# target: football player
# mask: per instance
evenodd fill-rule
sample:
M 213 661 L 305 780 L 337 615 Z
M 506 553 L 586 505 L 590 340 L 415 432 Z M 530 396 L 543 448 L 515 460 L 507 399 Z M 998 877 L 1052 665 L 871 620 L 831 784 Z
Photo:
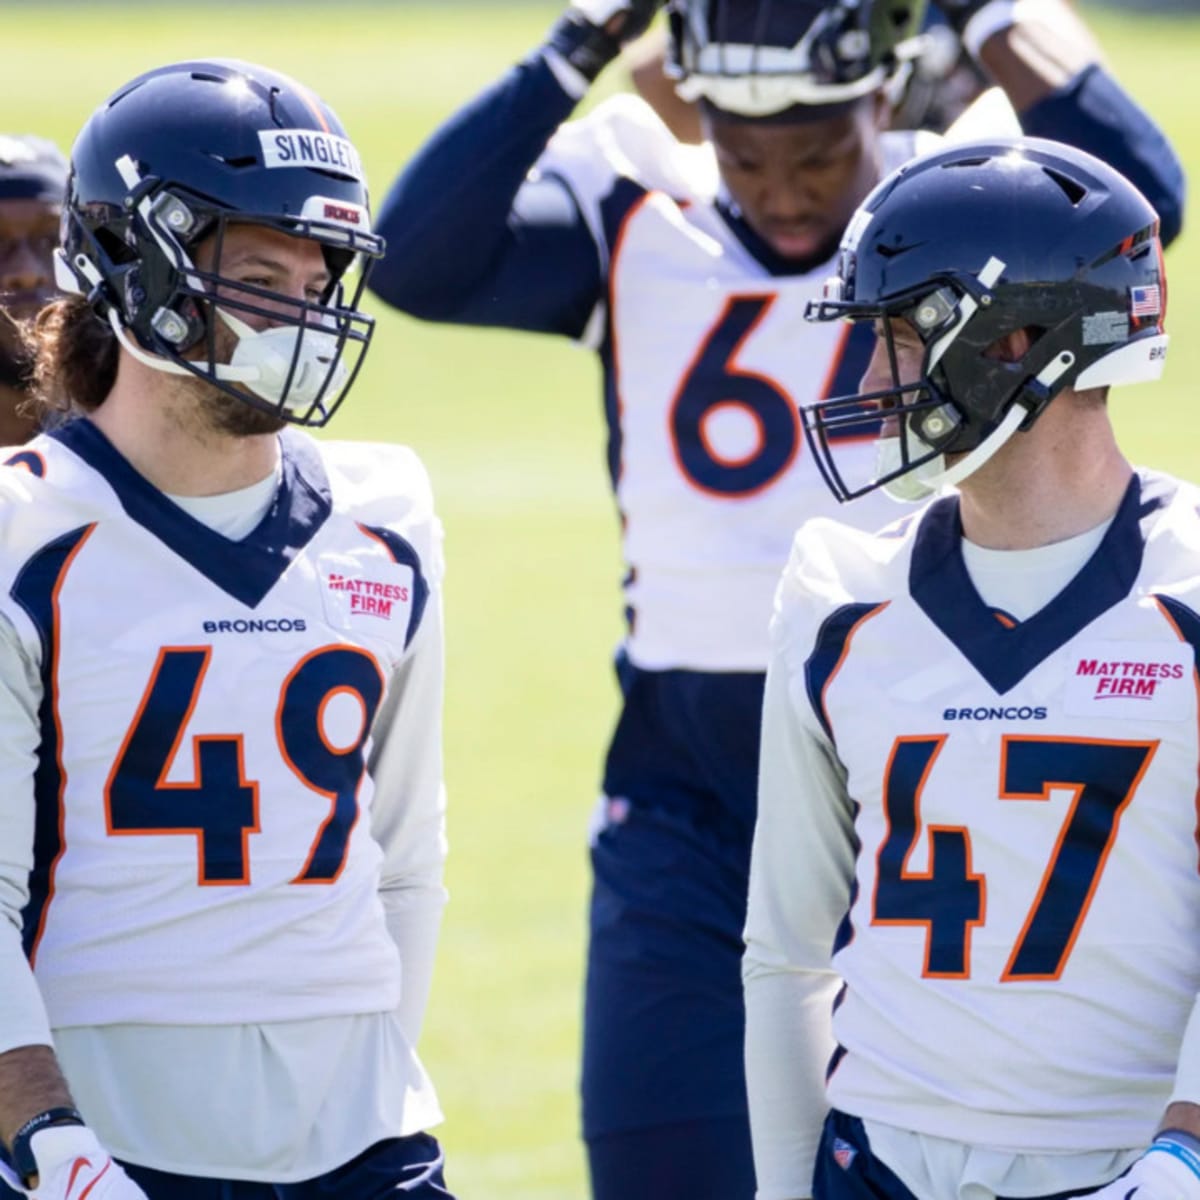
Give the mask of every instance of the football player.
M 445 1197 L 437 1099 L 416 1053 L 442 904 L 440 537 L 424 468 L 407 448 L 317 442 L 298 427 L 322 427 L 347 395 L 374 328 L 359 306 L 366 271 L 384 248 L 372 225 L 360 158 L 329 106 L 296 81 L 260 66 L 216 59 L 163 66 L 126 83 L 85 124 L 74 146 L 58 281 L 68 295 L 42 312 L 37 326 L 39 395 L 73 418 L 30 442 L 0 467 L 0 726 L 0 1131 L 9 1185 L 38 1200 L 176 1200 Z
M 440 129 L 400 174 L 380 211 L 390 251 L 370 283 L 380 297 L 421 318 L 558 333 L 594 347 L 604 367 L 609 466 L 622 521 L 629 630 L 617 664 L 625 705 L 608 752 L 592 859 L 594 874 L 584 1020 L 582 1108 L 594 1194 L 601 1200 L 749 1200 L 754 1190 L 744 1079 L 741 959 L 770 601 L 798 521 L 836 508 L 802 442 L 797 406 L 847 391 L 861 374 L 873 341 L 870 328 L 804 324 L 804 305 L 818 293 L 847 220 L 883 173 L 933 142 L 915 133 L 885 133 L 891 78 L 909 53 L 922 8 L 911 0 L 677 0 L 668 12 L 680 93 L 702 105 L 707 146 L 681 147 L 641 100 L 619 95 L 578 121 L 566 120 L 602 69 L 654 16 L 654 0 L 586 0 L 567 10 L 546 43 Z M 1178 227 L 1182 172 L 1161 134 L 1094 57 L 1093 42 L 1070 10 L 1054 2 L 947 4 L 948 15 L 1006 90 L 1027 131 L 1078 140 L 1136 173 L 1173 228 Z M 846 454 L 874 462 L 869 413 L 856 427 L 840 428 Z M 895 515 L 889 500 L 874 495 L 857 506 L 852 519 L 875 527 Z
M 18 445 L 38 431 L 28 398 L 31 366 L 20 333 L 20 323 L 30 320 L 53 295 L 53 251 L 56 245 L 67 171 L 66 159 L 52 142 L 33 136 L 0 133 L 0 446 Z
M 910 498 L 958 486 L 874 537 L 825 518 L 801 526 L 777 596 L 764 710 L 760 789 L 746 932 L 747 1067 L 760 1200 L 983 1200 L 1092 1194 L 1115 1200 L 1194 1200 L 1200 1196 L 1200 904 L 1196 788 L 1200 751 L 1200 490 L 1127 462 L 1106 409 L 1109 386 L 1157 379 L 1164 365 L 1166 285 L 1156 212 L 1134 185 L 1095 157 L 1055 142 L 1018 139 L 960 145 L 899 169 L 870 195 L 847 230 L 827 298 L 811 305 L 812 318 L 875 327 L 881 338 L 858 392 L 813 404 L 803 414 L 813 449 L 840 497 L 893 489 Z M 835 432 L 866 403 L 884 415 L 878 464 L 861 477 L 839 452 Z

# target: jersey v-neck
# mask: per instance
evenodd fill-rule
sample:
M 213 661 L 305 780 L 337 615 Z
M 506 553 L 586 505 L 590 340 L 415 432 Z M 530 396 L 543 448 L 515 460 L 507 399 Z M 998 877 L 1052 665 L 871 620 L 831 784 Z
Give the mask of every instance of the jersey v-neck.
M 983 547 L 964 537 L 962 547 L 966 569 L 977 592 L 992 609 L 1014 622 L 1024 621 L 1041 609 L 1071 581 L 1097 549 L 1111 523 L 1111 518 L 1095 527 L 1068 539 L 1028 549 L 1002 550 Z
M 314 537 L 333 511 L 328 480 L 315 446 L 289 429 L 280 434 L 281 478 L 272 503 L 255 528 L 239 541 L 227 538 L 184 510 L 137 472 L 91 421 L 80 418 L 49 434 L 98 472 L 115 492 L 127 515 L 219 588 L 248 607 L 255 608 L 280 579 L 294 559 Z
M 165 493 L 170 500 L 194 518 L 214 531 L 231 540 L 241 540 L 257 527 L 272 505 L 282 477 L 282 462 L 277 461 L 271 473 L 261 480 L 249 486 L 213 495 L 187 496 Z
M 1129 593 L 1141 569 L 1145 536 L 1142 524 L 1168 502 L 1174 489 L 1173 481 L 1146 472 L 1132 477 L 1116 514 L 1095 551 L 1060 592 L 1025 621 L 1002 622 L 973 585 L 964 560 L 961 515 L 957 495 L 934 502 L 922 519 L 915 538 L 909 573 L 909 590 L 915 602 L 999 695 L 1006 693 L 1051 655 Z

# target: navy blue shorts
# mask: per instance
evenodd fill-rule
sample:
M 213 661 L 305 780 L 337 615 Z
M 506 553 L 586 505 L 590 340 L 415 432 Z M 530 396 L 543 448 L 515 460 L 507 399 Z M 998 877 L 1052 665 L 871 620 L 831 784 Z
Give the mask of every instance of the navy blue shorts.
M 826 1118 L 814 1172 L 812 1200 L 917 1200 L 910 1191 L 888 1167 L 873 1155 L 861 1120 L 833 1109 Z
M 409 1200 L 455 1200 L 443 1177 L 443 1154 L 435 1137 L 422 1133 L 408 1137 L 389 1139 L 375 1144 L 347 1164 L 313 1180 L 279 1185 L 210 1179 L 172 1174 L 121 1163 L 129 1176 L 141 1187 L 150 1200 L 380 1200 L 402 1196 Z M 0 1197 L 19 1200 L 19 1196 L 0 1183 Z
M 723 1192 L 723 1200 L 753 1197 L 743 1059 L 744 1020 L 741 969 L 750 848 L 753 831 L 763 675 L 742 673 L 648 672 L 618 664 L 626 700 L 606 764 L 604 791 L 609 798 L 609 820 L 592 847 L 593 882 L 585 1005 L 582 1092 L 584 1133 L 593 1152 L 619 1134 L 688 1125 L 702 1132 L 715 1119 L 726 1132 L 719 1140 L 699 1131 L 690 1150 L 699 1168 L 712 1155 L 712 1174 L 732 1161 L 745 1165 L 743 1187 Z M 663 1129 L 663 1152 L 680 1164 L 676 1131 Z

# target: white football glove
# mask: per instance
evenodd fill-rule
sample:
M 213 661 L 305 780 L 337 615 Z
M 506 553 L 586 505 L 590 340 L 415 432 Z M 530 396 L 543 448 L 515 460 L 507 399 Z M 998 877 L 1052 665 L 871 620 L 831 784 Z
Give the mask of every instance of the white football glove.
M 100 1200 L 148 1200 L 143 1190 L 137 1186 L 103 1148 L 92 1130 L 83 1125 L 55 1125 L 34 1133 L 29 1143 L 39 1170 L 38 1186 L 31 1190 L 25 1187 L 10 1168 L 0 1162 L 0 1178 L 19 1194 L 35 1200 Z
M 1200 1140 L 1180 1131 L 1170 1130 L 1159 1135 L 1144 1155 L 1121 1177 L 1100 1189 L 1087 1195 L 1086 1200 L 1200 1200 Z
M 585 86 L 595 80 L 603 68 L 618 55 L 623 45 L 645 32 L 664 0 L 574 0 L 552 30 L 546 48 L 581 76 Z
M 604 28 L 612 18 L 622 14 L 627 14 L 626 23 L 621 32 L 621 41 L 628 40 L 627 27 L 631 32 L 635 27 L 639 33 L 647 27 L 660 5 L 660 0 L 573 0 L 571 7 L 589 21 L 592 25 Z

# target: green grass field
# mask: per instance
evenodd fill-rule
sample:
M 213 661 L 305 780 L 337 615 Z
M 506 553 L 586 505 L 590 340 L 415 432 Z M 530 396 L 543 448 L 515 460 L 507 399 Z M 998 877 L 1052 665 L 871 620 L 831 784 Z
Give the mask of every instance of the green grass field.
M 449 1120 L 439 1132 L 448 1150 L 450 1181 L 464 1200 L 580 1200 L 585 1192 L 575 1095 L 586 884 L 585 830 L 616 699 L 607 664 L 619 631 L 619 554 L 604 468 L 597 370 L 588 355 L 544 338 L 427 328 L 381 312 L 379 334 L 358 386 L 331 432 L 412 443 L 429 464 L 448 534 L 449 685 L 447 739 L 451 816 L 450 905 L 422 1053 L 437 1082 Z M 2 127 L 46 133 L 66 144 L 94 106 L 134 73 L 173 59 L 220 55 L 261 61 L 298 76 L 331 101 L 359 145 L 380 196 L 398 166 L 440 119 L 534 43 L 559 8 L 555 2 L 480 6 L 430 2 L 172 6 L 94 2 L 83 5 L 5 5 Z M 1137 461 L 1200 477 L 1200 213 L 1193 204 L 1191 231 L 1170 254 L 1172 355 L 1166 383 L 1118 395 L 1114 408 L 1126 443 Z M 1169 131 L 1194 173 L 1200 170 L 1200 19 L 1134 19 L 1103 9 L 1093 22 L 1119 75 Z

